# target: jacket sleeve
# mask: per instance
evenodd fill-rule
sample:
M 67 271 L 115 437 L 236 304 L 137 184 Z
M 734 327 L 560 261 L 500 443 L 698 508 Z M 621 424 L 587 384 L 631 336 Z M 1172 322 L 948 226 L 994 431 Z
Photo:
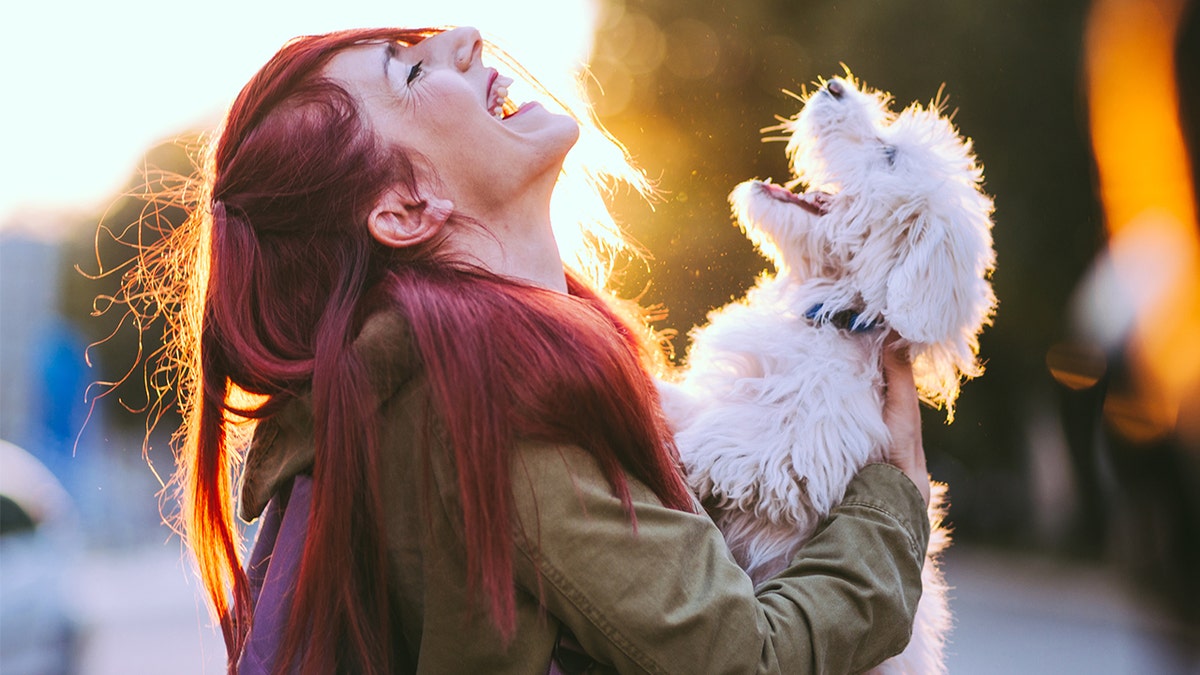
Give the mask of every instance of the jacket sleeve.
M 590 656 L 625 673 L 858 673 L 901 651 L 909 639 L 921 587 L 920 574 L 929 533 L 928 521 L 917 488 L 901 472 L 887 465 L 868 465 L 851 483 L 843 501 L 786 570 L 757 589 L 731 557 L 718 529 L 707 516 L 668 509 L 645 487 L 631 479 L 636 524 L 616 498 L 592 457 L 576 447 L 532 444 L 523 447 L 513 466 L 517 582 L 542 600 L 549 612 L 570 627 Z

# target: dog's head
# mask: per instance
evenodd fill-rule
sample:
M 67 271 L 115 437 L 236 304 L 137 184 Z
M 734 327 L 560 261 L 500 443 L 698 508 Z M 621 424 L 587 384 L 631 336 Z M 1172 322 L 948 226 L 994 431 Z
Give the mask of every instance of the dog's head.
M 853 309 L 864 321 L 882 321 L 910 344 L 919 386 L 927 402 L 952 408 L 962 378 L 979 375 L 978 336 L 994 311 L 996 300 L 989 281 L 995 260 L 991 236 L 992 201 L 982 190 L 982 169 L 975 159 L 970 141 L 959 136 L 937 101 L 928 108 L 915 104 L 897 114 L 891 111 L 888 94 L 863 89 L 851 76 L 830 79 L 806 97 L 802 111 L 779 128 L 790 133 L 787 149 L 795 178 L 786 187 L 759 181 L 744 182 L 730 195 L 736 218 L 751 239 L 782 273 L 823 287 L 822 314 Z

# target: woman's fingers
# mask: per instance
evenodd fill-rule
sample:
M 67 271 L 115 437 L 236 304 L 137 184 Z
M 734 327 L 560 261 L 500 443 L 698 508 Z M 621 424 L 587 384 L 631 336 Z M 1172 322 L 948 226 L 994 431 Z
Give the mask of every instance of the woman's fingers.
M 883 415 L 892 437 L 892 444 L 888 451 L 887 461 L 903 471 L 917 486 L 927 504 L 930 499 L 930 488 L 922 437 L 920 413 L 912 366 L 894 334 L 885 339 L 883 360 L 886 394 Z

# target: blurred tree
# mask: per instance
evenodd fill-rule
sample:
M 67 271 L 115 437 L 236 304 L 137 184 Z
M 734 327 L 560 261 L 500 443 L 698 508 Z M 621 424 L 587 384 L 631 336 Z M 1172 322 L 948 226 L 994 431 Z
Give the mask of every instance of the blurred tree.
M 194 170 L 191 151 L 185 141 L 166 141 L 150 149 L 122 192 L 101 216 L 87 219 L 73 229 L 73 235 L 64 243 L 60 310 L 91 343 L 87 353 L 92 369 L 88 399 L 95 404 L 94 414 L 102 415 L 108 423 L 127 430 L 160 424 L 159 430 L 170 434 L 179 424 L 171 373 L 155 369 L 155 355 L 163 348 L 164 328 L 160 319 L 144 322 L 142 317 L 153 317 L 158 310 L 151 298 L 139 295 L 123 296 L 121 288 L 130 280 L 140 256 L 166 232 L 185 221 L 187 214 L 181 205 L 182 192 Z

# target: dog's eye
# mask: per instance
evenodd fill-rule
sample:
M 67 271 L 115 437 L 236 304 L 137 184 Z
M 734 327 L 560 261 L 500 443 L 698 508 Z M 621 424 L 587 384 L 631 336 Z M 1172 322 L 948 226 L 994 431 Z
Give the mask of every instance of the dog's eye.
M 885 145 L 883 148 L 883 153 L 887 161 L 889 166 L 894 166 L 897 152 L 895 145 Z

